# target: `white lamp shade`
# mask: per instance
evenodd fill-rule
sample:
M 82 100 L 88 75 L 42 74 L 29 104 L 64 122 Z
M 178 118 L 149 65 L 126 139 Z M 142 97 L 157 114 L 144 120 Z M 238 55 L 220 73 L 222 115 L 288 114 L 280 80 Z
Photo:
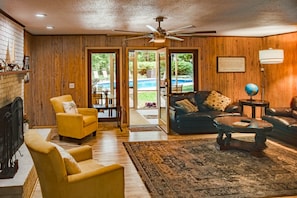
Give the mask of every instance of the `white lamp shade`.
M 284 51 L 281 49 L 270 49 L 266 50 L 260 50 L 259 52 L 259 56 L 260 64 L 278 64 L 283 62 L 284 56 Z

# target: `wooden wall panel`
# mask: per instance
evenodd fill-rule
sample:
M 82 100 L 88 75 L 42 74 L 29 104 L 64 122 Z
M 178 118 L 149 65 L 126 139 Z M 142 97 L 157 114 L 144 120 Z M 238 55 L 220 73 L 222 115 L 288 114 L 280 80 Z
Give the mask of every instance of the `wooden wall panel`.
M 119 36 L 89 35 L 41 36 L 31 36 L 29 40 L 32 59 L 30 87 L 28 92 L 30 111 L 30 117 L 33 117 L 33 125 L 43 126 L 55 124 L 55 117 L 49 99 L 54 96 L 65 94 L 72 94 L 75 100 L 79 106 L 86 106 L 87 102 L 87 77 L 85 61 L 85 47 L 121 47 L 123 56 L 122 64 L 121 83 L 121 89 L 124 93 L 127 88 L 123 85 L 128 81 L 126 72 L 125 59 L 126 47 L 153 47 L 160 48 L 165 46 L 174 48 L 179 47 L 192 47 L 199 48 L 200 52 L 200 58 L 199 62 L 201 81 L 201 90 L 218 90 L 236 101 L 241 98 L 249 98 L 244 90 L 244 86 L 248 83 L 252 82 L 256 84 L 260 87 L 261 83 L 261 76 L 260 67 L 258 59 L 258 51 L 271 45 L 271 47 L 281 47 L 285 49 L 286 62 L 284 63 L 282 68 L 287 68 L 278 73 L 275 68 L 265 66 L 266 75 L 270 82 L 274 83 L 265 84 L 267 87 L 265 97 L 274 105 L 280 105 L 286 103 L 292 95 L 296 94 L 296 81 L 293 75 L 297 73 L 294 65 L 296 65 L 296 55 L 287 55 L 287 53 L 296 52 L 296 33 L 264 38 L 230 37 L 187 37 L 184 42 L 172 41 L 168 41 L 164 44 L 156 44 L 148 43 L 147 39 L 132 40 L 128 42 L 122 42 L 123 37 Z M 243 73 L 217 73 L 216 56 L 246 56 L 246 71 Z M 282 90 L 288 86 L 288 92 L 285 96 L 281 96 L 278 91 L 272 91 L 274 86 Z M 68 89 L 69 82 L 75 82 L 75 89 Z M 121 97 L 122 104 L 128 104 L 128 97 Z M 262 94 L 260 92 L 255 98 L 260 99 Z M 127 110 L 127 105 L 123 107 Z
M 265 98 L 270 101 L 270 106 L 288 106 L 290 102 L 292 97 L 297 95 L 297 54 L 296 56 L 297 48 L 297 33 L 289 33 L 291 34 L 277 35 L 278 36 L 265 37 L 263 40 L 263 49 L 273 48 L 276 49 L 284 49 L 284 62 L 281 64 L 268 65 L 264 65 L 265 69 L 266 78 L 265 79 Z

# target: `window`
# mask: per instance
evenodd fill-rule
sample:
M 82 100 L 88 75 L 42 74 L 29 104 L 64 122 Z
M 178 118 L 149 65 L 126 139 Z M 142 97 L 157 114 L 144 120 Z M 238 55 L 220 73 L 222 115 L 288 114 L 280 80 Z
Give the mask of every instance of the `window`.
M 96 108 L 100 110 L 97 118 L 109 118 L 107 119 L 117 118 L 116 108 L 111 107 L 116 107 L 119 103 L 119 85 L 118 64 L 119 50 L 104 50 L 102 49 L 98 50 L 94 49 L 92 50 L 88 50 L 88 65 L 89 81 L 88 85 L 89 99 L 89 106 Z M 109 107 L 112 109 L 102 109 L 102 107 Z
M 198 50 L 169 50 L 170 58 L 169 60 L 170 70 L 171 71 L 169 76 L 171 84 L 171 88 L 170 93 L 180 93 L 197 91 L 198 87 L 198 71 Z

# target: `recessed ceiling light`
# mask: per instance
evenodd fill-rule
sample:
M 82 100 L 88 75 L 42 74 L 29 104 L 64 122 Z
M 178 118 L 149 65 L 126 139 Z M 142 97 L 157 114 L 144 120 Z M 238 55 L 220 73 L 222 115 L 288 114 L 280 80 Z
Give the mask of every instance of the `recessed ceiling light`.
M 34 16 L 41 18 L 48 16 L 47 15 L 43 13 L 39 13 Z
M 46 29 L 52 30 L 53 28 L 54 30 L 54 26 L 46 26 Z

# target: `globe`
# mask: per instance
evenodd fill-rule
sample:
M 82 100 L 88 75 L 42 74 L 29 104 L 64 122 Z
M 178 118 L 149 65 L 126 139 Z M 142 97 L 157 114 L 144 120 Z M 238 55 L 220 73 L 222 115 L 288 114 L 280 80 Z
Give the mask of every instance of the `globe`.
M 246 93 L 252 98 L 252 96 L 255 96 L 258 92 L 259 90 L 257 85 L 252 83 L 248 83 L 247 85 L 246 83 L 245 89 Z

